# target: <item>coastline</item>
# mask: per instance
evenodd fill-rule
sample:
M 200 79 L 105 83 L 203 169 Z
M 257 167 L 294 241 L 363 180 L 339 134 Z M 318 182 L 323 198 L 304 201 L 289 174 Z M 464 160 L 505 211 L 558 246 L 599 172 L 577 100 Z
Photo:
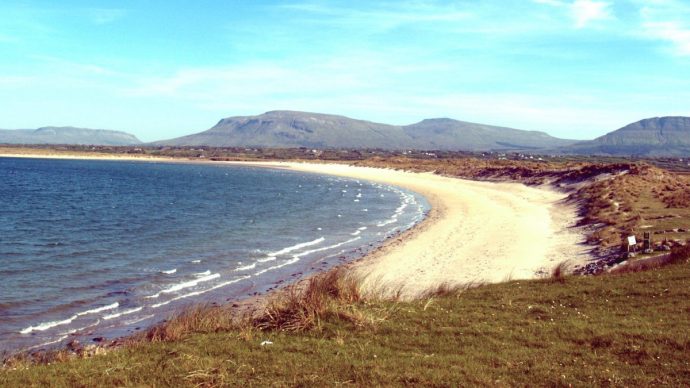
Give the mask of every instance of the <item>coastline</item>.
M 591 259 L 584 234 L 572 228 L 578 220 L 575 207 L 564 204 L 565 195 L 549 187 L 531 187 L 518 183 L 473 181 L 427 173 L 415 173 L 381 168 L 359 167 L 336 163 L 271 162 L 227 161 L 223 162 L 151 157 L 74 154 L 0 154 L 7 157 L 113 160 L 186 163 L 209 163 L 248 166 L 260 168 L 283 168 L 308 173 L 341 176 L 372 181 L 402 187 L 424 196 L 432 207 L 429 213 L 423 221 L 400 235 L 391 239 L 347 267 L 360 281 L 364 296 L 411 300 L 443 286 L 464 286 L 520 279 L 531 279 L 549 275 L 554 267 L 565 261 L 570 265 L 583 264 Z
M 567 260 L 569 266 L 586 263 L 591 257 L 585 243 L 585 235 L 573 228 L 578 219 L 575 207 L 563 203 L 566 195 L 548 187 L 529 187 L 519 183 L 482 182 L 442 176 L 431 173 L 418 173 L 331 163 L 326 164 L 287 162 L 223 162 L 238 165 L 277 168 L 287 168 L 303 172 L 343 176 L 403 187 L 424 196 L 431 205 L 431 210 L 425 220 L 399 236 L 389 239 L 376 249 L 348 267 L 360 281 L 364 296 L 411 300 L 444 286 L 461 286 L 549 276 L 554 267 Z

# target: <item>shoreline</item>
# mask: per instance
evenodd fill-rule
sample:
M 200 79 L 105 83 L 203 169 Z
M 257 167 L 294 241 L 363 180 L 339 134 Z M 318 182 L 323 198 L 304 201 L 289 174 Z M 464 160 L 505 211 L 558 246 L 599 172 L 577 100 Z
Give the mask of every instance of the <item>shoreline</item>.
M 575 207 L 564 203 L 566 195 L 550 187 L 530 187 L 521 183 L 476 181 L 438 175 L 431 173 L 417 173 L 388 169 L 354 166 L 338 163 L 318 163 L 255 161 L 209 161 L 152 157 L 66 154 L 0 154 L 1 157 L 136 161 L 234 165 L 261 168 L 281 168 L 308 173 L 349 177 L 402 187 L 423 196 L 430 203 L 430 211 L 424 220 L 400 235 L 389 239 L 369 253 L 347 266 L 361 280 L 363 293 L 369 297 L 400 298 L 406 300 L 417 298 L 442 286 L 463 286 L 520 279 L 532 279 L 549 275 L 554 267 L 565 261 L 571 266 L 584 264 L 593 258 L 585 244 L 585 234 L 573 228 L 578 218 Z
M 593 258 L 585 244 L 585 234 L 573 228 L 578 219 L 576 207 L 563 203 L 567 195 L 548 187 L 531 187 L 518 183 L 473 181 L 427 173 L 418 173 L 331 163 L 323 164 L 290 162 L 222 162 L 237 165 L 274 168 L 289 168 L 297 171 L 350 177 L 403 187 L 425 197 L 432 208 L 424 220 L 400 235 L 388 240 L 368 254 L 348 266 L 360 281 L 365 296 L 412 300 L 444 286 L 452 287 L 550 276 L 552 270 L 562 262 L 568 262 L 568 266 L 581 265 Z

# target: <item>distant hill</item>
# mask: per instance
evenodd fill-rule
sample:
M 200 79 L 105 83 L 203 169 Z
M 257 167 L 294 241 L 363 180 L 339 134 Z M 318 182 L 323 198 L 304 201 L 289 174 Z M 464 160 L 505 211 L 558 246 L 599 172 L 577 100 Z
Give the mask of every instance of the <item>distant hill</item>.
M 109 130 L 78 128 L 72 127 L 44 127 L 34 130 L 0 130 L 0 144 L 60 144 L 83 145 L 134 145 L 142 143 L 135 136 L 125 132 Z
M 397 126 L 353 119 L 342 116 L 314 113 L 290 111 L 273 111 L 255 116 L 241 116 L 222 119 L 211 129 L 195 134 L 152 143 L 156 145 L 183 146 L 196 146 L 205 145 L 214 146 L 267 147 L 352 148 L 411 149 L 427 149 L 483 151 L 488 150 L 527 150 L 560 147 L 575 143 L 573 141 L 554 138 L 542 132 L 519 130 L 465 122 L 449 119 L 428 119 L 416 124 L 405 126 Z
M 490 150 L 496 151 L 505 150 L 524 151 L 565 146 L 575 143 L 575 141 L 556 138 L 539 131 L 530 131 L 473 123 L 444 118 L 426 119 L 418 123 L 402 127 L 406 134 L 416 141 L 425 145 L 426 149 L 457 150 L 483 151 Z
M 633 123 L 590 141 L 579 142 L 570 146 L 561 149 L 564 153 L 623 156 L 690 156 L 690 117 L 655 117 Z

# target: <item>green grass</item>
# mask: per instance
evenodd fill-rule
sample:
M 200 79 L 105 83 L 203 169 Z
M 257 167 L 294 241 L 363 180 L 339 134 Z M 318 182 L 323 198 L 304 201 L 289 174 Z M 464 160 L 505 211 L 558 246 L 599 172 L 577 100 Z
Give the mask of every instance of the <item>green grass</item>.
M 294 332 L 248 329 L 186 334 L 176 341 L 143 343 L 90 358 L 26 367 L 19 363 L 14 370 L 0 370 L 0 386 L 149 386 L 298 385 L 315 386 L 349 384 L 362 386 L 379 385 L 555 385 L 560 386 L 621 385 L 632 386 L 666 384 L 677 386 L 690 384 L 690 264 L 683 263 L 649 271 L 597 277 L 566 277 L 560 280 L 520 281 L 484 286 L 410 303 L 360 301 L 340 309 L 351 309 L 354 315 L 388 318 L 375 324 L 360 325 L 358 320 L 346 319 L 340 314 L 324 314 L 310 330 Z M 264 340 L 273 341 L 271 345 L 260 346 Z

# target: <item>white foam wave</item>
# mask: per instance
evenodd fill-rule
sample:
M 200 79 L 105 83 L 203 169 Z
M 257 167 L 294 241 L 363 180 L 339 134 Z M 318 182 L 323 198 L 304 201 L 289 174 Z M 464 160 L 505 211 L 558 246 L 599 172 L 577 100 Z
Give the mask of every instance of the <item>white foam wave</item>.
M 268 255 L 271 256 L 278 256 L 286 254 L 296 250 L 314 245 L 318 244 L 326 240 L 323 236 L 319 238 L 309 242 L 301 243 L 288 247 L 282 249 L 278 251 L 269 253 Z
M 173 274 L 177 272 L 177 269 L 172 269 L 170 270 L 162 270 L 161 273 L 166 274 Z
M 93 309 L 78 313 L 75 315 L 79 316 L 96 313 L 113 309 L 118 308 L 120 303 L 116 302 L 109 305 Z
M 198 285 L 199 283 L 209 281 L 220 277 L 220 274 L 217 273 L 202 277 L 197 279 L 176 284 L 166 289 L 162 290 L 155 294 L 144 297 L 148 299 L 153 299 L 157 298 L 162 294 L 170 293 L 178 291 L 187 288 L 193 287 Z
M 42 323 L 36 326 L 31 326 L 20 331 L 20 334 L 26 334 L 30 333 L 34 331 L 43 331 L 57 326 L 64 325 L 71 323 L 75 319 L 77 318 L 77 314 L 67 319 L 59 321 L 54 321 Z
M 62 336 L 56 340 L 39 344 L 25 349 L 26 350 L 31 350 L 45 346 L 46 346 L 58 343 L 68 338 L 70 336 L 68 335 L 64 335 Z
M 340 243 L 325 247 L 315 249 L 302 252 L 293 256 L 293 257 L 298 259 L 304 256 L 314 253 L 326 250 L 337 248 L 341 246 L 358 240 L 361 239 L 361 235 L 357 237 L 353 238 Z
M 202 261 L 200 260 L 192 260 L 191 263 L 199 263 Z
M 209 276 L 211 273 L 211 271 L 209 270 L 206 271 L 193 274 L 197 277 L 202 277 Z
M 103 316 L 103 320 L 108 320 L 116 318 L 124 315 L 128 315 L 142 310 L 144 308 L 142 307 L 136 307 L 138 308 L 134 308 L 117 313 L 107 315 Z
M 244 280 L 248 279 L 252 276 L 245 276 L 229 281 L 218 284 L 208 289 L 193 292 L 178 296 L 169 300 L 150 306 L 153 308 L 157 308 L 178 300 L 193 296 L 201 295 L 201 294 L 226 286 Z
M 398 220 L 397 216 L 395 216 L 387 220 L 377 223 L 377 227 L 381 227 L 397 222 Z
M 256 267 L 256 263 L 252 263 L 252 264 L 247 265 L 236 268 L 235 271 L 244 271 L 248 270 L 253 269 Z
M 155 314 L 151 314 L 140 318 L 135 318 L 135 319 L 124 322 L 125 325 L 130 325 L 149 319 L 155 317 Z
M 300 259 L 297 257 L 293 257 L 293 259 L 291 259 L 281 264 L 263 269 L 255 273 L 254 275 L 257 276 L 272 270 L 278 269 L 286 266 L 292 264 L 296 263 Z
M 66 325 L 70 323 L 76 319 L 81 316 L 87 315 L 109 310 L 119 307 L 119 302 L 112 303 L 113 304 L 97 308 L 79 312 L 64 320 L 45 322 L 35 326 L 30 326 L 20 331 L 20 334 L 26 334 L 30 333 L 34 331 L 44 331 L 57 326 Z
M 272 261 L 276 260 L 276 258 L 275 256 L 272 256 L 261 259 L 256 260 L 261 263 L 268 262 L 268 261 Z
M 65 333 L 61 333 L 60 335 L 67 335 L 76 333 L 98 325 L 101 321 L 99 318 L 96 322 L 86 326 L 78 328 L 72 329 Z

